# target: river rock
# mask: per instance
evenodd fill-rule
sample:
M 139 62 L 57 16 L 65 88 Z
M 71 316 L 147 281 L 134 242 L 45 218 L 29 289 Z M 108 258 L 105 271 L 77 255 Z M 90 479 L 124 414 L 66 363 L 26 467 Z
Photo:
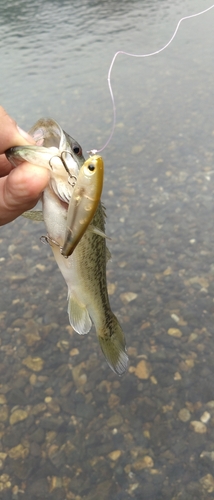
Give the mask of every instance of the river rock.
M 29 449 L 24 447 L 22 444 L 20 444 L 10 449 L 8 452 L 9 457 L 15 460 L 21 459 L 25 459 L 28 455 L 29 453 Z
M 149 363 L 145 360 L 141 360 L 137 365 L 135 369 L 135 375 L 140 379 L 148 379 L 151 373 L 151 367 L 150 363 Z
M 18 422 L 25 420 L 28 416 L 28 412 L 24 410 L 20 409 L 17 409 L 11 414 L 10 419 L 10 424 L 13 425 L 17 423 Z
M 201 434 L 203 434 L 207 432 L 207 428 L 205 424 L 199 421 L 191 421 L 190 424 L 190 426 L 194 432 Z
M 29 356 L 24 359 L 23 358 L 22 364 L 23 364 L 33 371 L 38 372 L 42 370 L 43 369 L 44 361 L 42 358 L 38 357 L 33 357 Z

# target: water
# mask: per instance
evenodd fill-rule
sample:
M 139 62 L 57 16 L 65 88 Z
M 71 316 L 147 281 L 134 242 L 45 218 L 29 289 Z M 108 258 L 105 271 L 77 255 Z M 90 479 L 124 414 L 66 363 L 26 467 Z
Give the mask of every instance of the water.
M 164 499 L 207 499 L 212 497 L 214 490 L 214 474 L 212 454 L 214 450 L 213 327 L 214 302 L 213 229 L 213 12 L 183 23 L 172 45 L 160 55 L 142 60 L 119 56 L 112 73 L 112 82 L 117 108 L 117 124 L 112 141 L 103 153 L 106 168 L 103 200 L 108 213 L 107 228 L 112 259 L 108 266 L 108 278 L 113 308 L 124 328 L 130 357 L 130 371 L 120 380 L 110 371 L 103 358 L 93 331 L 84 339 L 73 333 L 68 326 L 66 288 L 48 247 L 40 244 L 39 236 L 45 232 L 41 224 L 33 224 L 21 218 L 1 230 L 1 266 L 0 427 L 1 439 L 0 462 L 0 484 L 2 498 L 20 500 L 44 498 L 73 500 Z M 209 1 L 111 2 L 1 2 L 0 31 L 1 74 L 0 89 L 1 103 L 23 128 L 27 129 L 41 117 L 49 116 L 57 120 L 86 150 L 102 147 L 111 132 L 112 108 L 107 85 L 107 74 L 112 57 L 117 50 L 147 53 L 162 47 L 170 38 L 179 19 L 210 6 Z M 129 303 L 124 296 L 129 291 L 137 297 Z M 38 358 L 34 366 L 28 367 L 32 358 Z

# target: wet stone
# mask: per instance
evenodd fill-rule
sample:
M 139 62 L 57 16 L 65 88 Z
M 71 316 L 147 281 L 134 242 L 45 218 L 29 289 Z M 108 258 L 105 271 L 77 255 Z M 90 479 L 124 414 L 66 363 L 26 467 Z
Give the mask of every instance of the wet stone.
M 109 457 L 112 461 L 116 461 L 120 458 L 121 454 L 121 450 L 115 450 L 111 452 L 110 452 L 108 456 L 109 456 Z
M 32 485 L 31 483 L 26 491 L 37 498 L 42 499 L 48 497 L 48 484 L 46 479 L 41 478 L 36 481 L 32 482 Z
M 119 426 L 123 423 L 123 419 L 121 415 L 119 414 L 115 414 L 107 420 L 107 424 L 110 428 Z
M 22 364 L 26 366 L 33 371 L 38 372 L 42 370 L 43 369 L 44 361 L 42 358 L 38 357 L 33 357 L 29 356 L 24 359 L 23 358 Z
M 0 394 L 0 405 L 3 405 L 7 403 L 7 400 L 4 394 Z
M 65 454 L 63 450 L 59 450 L 57 445 L 52 445 L 49 450 L 48 453 L 48 455 L 52 463 L 57 469 L 61 467 L 61 466 L 65 464 Z
M 133 463 L 133 469 L 137 471 L 147 468 L 152 468 L 154 466 L 154 462 L 152 458 L 149 456 L 145 456 L 140 459 L 139 459 Z
M 204 424 L 208 423 L 211 417 L 210 413 L 206 411 L 201 415 L 200 419 L 202 423 L 203 422 Z
M 191 415 L 188 409 L 184 408 L 183 408 L 179 411 L 178 415 L 179 419 L 183 422 L 186 422 L 190 420 L 191 416 Z
M 54 489 L 51 493 L 51 500 L 65 500 L 66 497 L 65 494 L 64 488 L 58 488 Z
M 57 430 L 61 428 L 64 423 L 64 421 L 62 417 L 61 416 L 57 418 L 51 418 L 53 417 L 48 418 L 45 417 L 41 418 L 40 422 L 40 426 L 44 429 L 49 430 Z
M 144 380 L 148 379 L 151 373 L 152 369 L 150 363 L 145 360 L 141 360 L 137 365 L 135 369 L 135 375 L 140 379 L 144 379 Z
M 0 406 L 0 422 L 6 422 L 8 418 L 9 413 L 8 411 L 8 407 L 6 406 Z
M 32 442 L 30 445 L 30 454 L 35 457 L 40 456 L 41 454 L 41 449 L 39 445 L 35 442 Z
M 28 416 L 28 412 L 24 410 L 20 409 L 17 409 L 11 414 L 10 419 L 10 424 L 13 425 L 17 423 L 18 422 L 25 420 Z
M 199 434 L 203 434 L 207 432 L 207 428 L 205 424 L 199 421 L 191 421 L 190 424 L 191 429 L 195 432 Z
M 214 479 L 213 475 L 209 474 L 207 474 L 200 479 L 200 483 L 205 490 L 209 493 L 210 493 L 214 492 Z
M 208 451 L 204 450 L 206 451 L 202 451 L 200 455 L 200 458 L 204 459 L 208 459 L 213 462 L 214 460 L 214 451 Z
M 180 329 L 174 328 L 169 328 L 167 333 L 169 333 L 167 334 L 173 337 L 179 338 L 182 337 L 182 333 Z
M 73 382 L 71 381 L 61 387 L 60 392 L 60 394 L 64 397 L 68 396 L 73 386 Z
M 11 448 L 8 452 L 9 457 L 13 459 L 13 460 L 24 459 L 28 456 L 29 452 L 29 449 L 24 447 L 21 443 L 13 448 Z
M 27 405 L 28 401 L 25 395 L 21 390 L 17 388 L 15 390 L 14 388 L 9 392 L 8 397 L 8 403 L 13 406 L 20 405 L 24 406 Z M 25 378 L 25 382 L 24 386 L 26 385 L 27 381 Z
M 91 405 L 82 403 L 78 403 L 80 404 L 77 404 L 75 410 L 75 414 L 79 417 L 89 420 L 89 419 L 93 418 L 94 414 L 94 409 Z
M 30 414 L 35 415 L 39 415 L 39 414 L 44 412 L 46 410 L 47 406 L 45 403 L 40 403 L 36 404 L 30 411 Z
M 134 301 L 137 297 L 138 295 L 136 293 L 130 292 L 125 292 L 121 294 L 120 295 L 121 301 L 125 303 L 128 303 Z

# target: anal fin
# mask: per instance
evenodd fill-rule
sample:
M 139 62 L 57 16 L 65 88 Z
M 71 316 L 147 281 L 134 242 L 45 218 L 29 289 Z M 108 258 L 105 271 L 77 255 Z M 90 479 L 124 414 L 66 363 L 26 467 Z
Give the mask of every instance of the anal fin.
M 81 335 L 87 334 L 90 331 L 92 324 L 91 320 L 86 307 L 78 302 L 75 297 L 71 296 L 68 296 L 68 310 L 69 320 L 71 325 L 76 332 Z

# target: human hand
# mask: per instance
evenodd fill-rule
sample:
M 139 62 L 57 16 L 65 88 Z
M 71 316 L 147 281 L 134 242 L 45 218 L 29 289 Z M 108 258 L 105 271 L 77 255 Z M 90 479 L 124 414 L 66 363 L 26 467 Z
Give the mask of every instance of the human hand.
M 36 144 L 32 137 L 18 127 L 15 121 L 8 115 L 4 109 L 0 105 L 0 226 L 11 222 L 25 211 L 34 207 L 48 183 L 50 175 L 47 169 L 35 166 L 25 161 L 14 169 L 7 159 L 4 153 L 8 148 L 16 146 Z

